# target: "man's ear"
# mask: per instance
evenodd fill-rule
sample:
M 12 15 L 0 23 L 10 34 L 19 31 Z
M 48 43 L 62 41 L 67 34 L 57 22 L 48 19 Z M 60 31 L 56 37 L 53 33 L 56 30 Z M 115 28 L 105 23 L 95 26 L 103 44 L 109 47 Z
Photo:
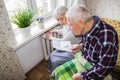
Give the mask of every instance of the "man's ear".
M 83 24 L 79 19 L 78 24 L 80 26 Z
M 79 26 L 84 27 L 83 25 L 85 24 L 84 21 L 80 20 L 78 23 Z

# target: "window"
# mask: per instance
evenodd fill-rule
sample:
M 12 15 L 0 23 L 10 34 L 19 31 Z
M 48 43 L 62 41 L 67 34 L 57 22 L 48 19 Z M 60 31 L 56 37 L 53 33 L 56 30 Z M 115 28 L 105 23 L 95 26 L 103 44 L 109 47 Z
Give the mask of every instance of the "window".
M 30 9 L 31 7 L 34 13 L 35 11 L 35 15 L 36 19 L 40 16 L 45 16 L 45 18 L 48 17 L 50 17 L 52 13 L 56 6 L 57 5 L 65 4 L 64 3 L 65 0 L 59 0 L 61 1 L 57 0 L 4 0 L 5 5 L 8 13 L 9 18 L 11 18 L 16 11 L 17 10 L 20 8 L 24 8 L 29 5 Z M 28 39 L 28 41 L 32 39 L 33 39 L 33 37 L 41 32 L 40 28 L 39 30 L 37 25 L 36 25 L 32 27 L 29 28 L 28 26 L 28 31 L 23 31 L 26 29 L 22 29 L 18 28 L 18 26 L 12 23 L 11 23 L 15 36 L 17 44 L 17 46 L 22 45 L 20 44 L 25 44 L 27 41 Z M 49 28 L 49 25 L 52 25 L 50 24 L 55 22 L 56 25 L 56 21 L 53 19 L 47 19 L 49 20 L 44 19 L 46 20 L 45 25 L 46 23 Z M 20 31 L 23 30 L 22 32 Z
M 30 6 L 36 14 L 36 18 L 37 17 L 45 15 L 43 16 L 47 17 L 51 15 L 53 10 L 55 9 L 56 5 L 62 5 L 60 4 L 65 5 L 65 0 L 4 0 L 6 7 L 6 8 L 8 12 L 8 14 L 10 18 L 10 20 L 16 10 L 20 8 L 23 8 L 27 6 L 27 5 L 31 5 Z M 16 25 L 12 23 L 13 30 L 17 29 L 17 26 Z
M 43 15 L 51 11 L 48 6 L 49 3 L 48 0 L 36 0 L 37 8 L 37 10 L 40 15 Z
M 22 7 L 26 7 L 27 3 L 27 1 L 25 0 L 5 0 L 5 4 L 8 12 L 11 17 L 12 15 L 15 11 L 17 9 L 21 7 L 22 5 Z
M 11 20 L 11 18 L 17 9 L 19 9 L 22 5 L 23 8 L 27 6 L 27 0 L 4 0 L 6 7 L 6 8 L 8 12 L 9 17 Z M 15 28 L 16 30 L 17 26 L 13 24 L 12 26 L 14 30 Z
M 52 5 L 55 4 L 50 2 L 53 0 L 4 0 L 6 7 L 6 8 L 8 12 L 8 14 L 10 18 L 10 20 L 16 10 L 20 9 L 18 8 L 23 8 L 27 6 L 27 5 L 31 5 L 30 6 L 36 14 L 36 17 L 44 15 L 49 13 L 53 10 Z M 17 28 L 15 24 L 12 24 L 13 29 L 16 29 Z

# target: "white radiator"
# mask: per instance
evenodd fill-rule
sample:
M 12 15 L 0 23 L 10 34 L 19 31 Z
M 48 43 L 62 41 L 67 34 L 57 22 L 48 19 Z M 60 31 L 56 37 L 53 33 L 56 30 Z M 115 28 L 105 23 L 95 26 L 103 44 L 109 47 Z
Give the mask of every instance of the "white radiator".
M 43 33 L 42 40 L 43 51 L 45 59 L 46 60 L 48 60 L 50 53 L 54 50 L 55 50 L 52 46 L 52 45 L 51 41 L 46 39 L 45 34 L 46 36 L 46 32 L 44 35 Z M 55 33 L 54 32 L 53 36 L 58 38 L 60 37 L 62 36 L 60 36 Z M 61 27 L 59 25 L 54 28 L 55 29 L 56 28 L 57 29 Z
M 46 39 L 47 38 L 43 38 L 42 41 L 43 47 L 43 51 L 45 59 L 46 60 L 48 60 L 50 54 L 53 50 L 51 43 L 51 41 Z

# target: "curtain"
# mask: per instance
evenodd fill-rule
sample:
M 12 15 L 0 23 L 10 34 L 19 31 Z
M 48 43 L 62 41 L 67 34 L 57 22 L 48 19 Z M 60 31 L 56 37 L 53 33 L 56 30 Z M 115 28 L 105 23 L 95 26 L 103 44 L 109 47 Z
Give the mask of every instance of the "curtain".
M 67 4 L 67 7 L 70 8 L 71 6 L 78 5 L 82 5 L 80 6 L 87 7 L 85 5 L 85 1 L 83 0 L 66 0 Z

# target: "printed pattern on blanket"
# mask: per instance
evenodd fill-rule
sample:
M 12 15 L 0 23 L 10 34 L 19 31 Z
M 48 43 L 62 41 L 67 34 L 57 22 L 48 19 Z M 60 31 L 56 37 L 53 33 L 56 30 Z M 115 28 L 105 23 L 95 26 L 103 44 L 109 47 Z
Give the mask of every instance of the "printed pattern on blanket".
M 72 75 L 78 72 L 82 72 L 88 70 L 93 67 L 88 61 L 87 63 L 87 59 L 86 61 L 82 56 L 82 54 L 83 53 L 80 52 L 76 53 L 75 58 L 76 59 L 71 60 L 67 62 L 62 65 L 61 65 L 54 70 L 52 74 L 52 76 L 55 76 L 53 77 L 52 78 L 51 80 L 72 80 Z M 103 80 L 108 80 L 106 78 Z

